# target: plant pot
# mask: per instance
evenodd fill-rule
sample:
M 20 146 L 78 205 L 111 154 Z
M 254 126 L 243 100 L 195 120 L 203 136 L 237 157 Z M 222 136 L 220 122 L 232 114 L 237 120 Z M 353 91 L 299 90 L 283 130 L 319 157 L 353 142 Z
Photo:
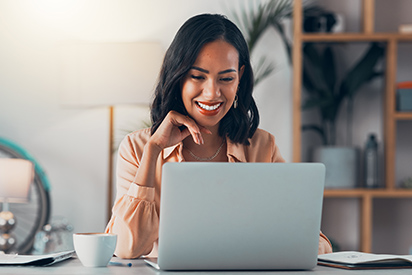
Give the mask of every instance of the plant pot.
M 326 170 L 325 184 L 325 188 L 343 188 L 341 189 L 350 188 L 355 188 L 358 184 L 358 178 L 359 173 L 358 169 L 359 165 L 359 152 L 358 148 L 352 147 L 344 147 L 326 146 L 318 147 L 313 150 L 313 162 L 320 162 L 325 164 Z

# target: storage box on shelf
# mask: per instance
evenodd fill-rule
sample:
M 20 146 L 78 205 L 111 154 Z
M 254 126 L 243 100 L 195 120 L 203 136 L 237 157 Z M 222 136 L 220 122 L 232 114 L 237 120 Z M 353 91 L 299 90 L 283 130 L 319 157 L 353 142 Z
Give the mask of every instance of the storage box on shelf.
M 412 112 L 412 81 L 407 81 L 405 82 L 401 82 L 397 84 L 397 110 L 401 112 Z

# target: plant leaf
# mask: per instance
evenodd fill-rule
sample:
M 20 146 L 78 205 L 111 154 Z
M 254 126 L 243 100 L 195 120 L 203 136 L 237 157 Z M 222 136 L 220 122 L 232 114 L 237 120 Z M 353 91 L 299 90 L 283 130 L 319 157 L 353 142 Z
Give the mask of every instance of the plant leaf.
M 326 84 L 329 90 L 333 92 L 335 91 L 336 79 L 336 73 L 334 55 L 331 47 L 327 46 L 324 51 L 323 53 L 322 62 L 322 69 L 325 81 Z
M 307 70 L 303 70 L 302 75 L 302 79 L 303 85 L 306 89 L 308 93 L 313 95 L 313 97 L 316 93 L 316 90 L 315 85 L 312 81 L 311 77 L 308 74 Z
M 282 24 L 278 22 L 272 22 L 272 26 L 276 29 L 282 38 L 288 57 L 289 62 L 291 65 L 292 59 L 292 50 L 291 46 L 288 41 L 288 39 L 285 33 L 284 28 Z
M 384 54 L 384 48 L 377 43 L 372 43 L 369 49 L 366 53 L 353 68 L 349 71 L 347 75 L 342 82 L 340 89 L 340 97 L 344 98 L 344 97 L 348 96 L 353 97 L 361 85 L 365 83 L 375 76 L 374 68 L 379 60 Z
M 319 134 L 320 138 L 321 136 L 322 143 L 323 145 L 327 145 L 327 141 L 325 133 L 322 127 L 312 124 L 308 124 L 310 125 L 304 125 L 301 127 L 302 131 L 306 131 L 310 130 L 314 131 Z
M 302 109 L 306 109 L 317 108 L 323 109 L 326 107 L 333 105 L 333 98 L 326 98 L 312 97 L 308 99 L 307 99 L 303 105 L 302 104 Z
M 308 77 L 315 88 L 315 91 L 320 92 L 319 96 L 324 97 L 329 97 L 333 94 L 333 90 L 329 90 L 325 82 L 326 81 L 324 76 L 323 69 L 323 63 L 321 55 L 318 52 L 316 48 L 313 43 L 306 43 L 303 48 L 304 56 L 303 69 L 306 75 L 305 77 Z
M 275 66 L 271 62 L 267 62 L 265 58 L 263 57 L 262 56 L 254 69 L 255 73 L 254 79 L 255 77 L 255 85 L 256 85 L 262 81 L 262 80 L 268 76 L 275 70 Z

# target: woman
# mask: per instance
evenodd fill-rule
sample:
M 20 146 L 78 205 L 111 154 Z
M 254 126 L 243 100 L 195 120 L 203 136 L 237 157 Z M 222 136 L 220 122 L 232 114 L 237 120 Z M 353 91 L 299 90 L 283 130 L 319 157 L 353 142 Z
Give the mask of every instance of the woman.
M 134 258 L 144 255 L 157 256 L 157 247 L 162 165 L 167 162 L 194 161 L 237 162 L 284 162 L 272 135 L 258 128 L 259 114 L 252 95 L 253 87 L 253 75 L 247 45 L 240 31 L 231 21 L 220 15 L 203 14 L 190 18 L 179 30 L 166 53 L 155 92 L 155 96 L 151 109 L 152 127 L 129 134 L 120 144 L 117 168 L 117 195 L 111 219 L 105 231 L 118 234 L 118 242 L 115 254 L 123 258 Z M 321 232 L 319 246 L 319 253 L 331 252 L 331 245 Z

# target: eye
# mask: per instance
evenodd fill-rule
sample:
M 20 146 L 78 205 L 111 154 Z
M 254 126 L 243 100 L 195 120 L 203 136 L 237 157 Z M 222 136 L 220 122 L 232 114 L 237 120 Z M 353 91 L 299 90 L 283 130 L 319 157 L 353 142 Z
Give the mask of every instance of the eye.
M 228 82 L 234 81 L 232 80 L 235 78 L 231 77 L 224 77 L 226 78 L 221 78 L 221 81 Z
M 202 76 L 195 75 L 191 75 L 191 78 L 197 80 L 201 80 L 205 78 Z

